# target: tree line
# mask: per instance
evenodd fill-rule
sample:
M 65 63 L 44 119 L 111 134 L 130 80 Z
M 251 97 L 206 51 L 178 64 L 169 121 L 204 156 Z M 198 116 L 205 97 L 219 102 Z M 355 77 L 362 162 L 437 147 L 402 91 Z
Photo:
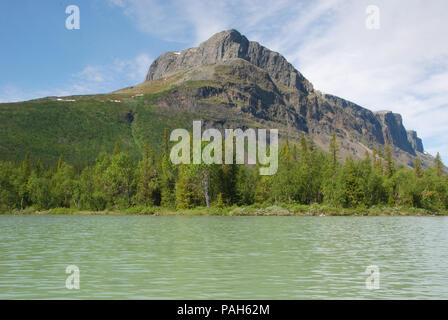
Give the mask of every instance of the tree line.
M 288 139 L 280 148 L 278 172 L 271 176 L 260 176 L 258 165 L 251 166 L 232 164 L 207 164 L 175 165 L 170 162 L 168 134 L 166 129 L 161 151 L 157 153 L 146 143 L 143 149 L 142 159 L 136 162 L 116 144 L 112 153 L 101 152 L 93 165 L 78 170 L 60 157 L 57 164 L 45 166 L 38 160 L 34 162 L 27 153 L 22 163 L 0 162 L 0 212 L 8 212 L 31 207 L 38 210 L 62 207 L 99 211 L 108 209 L 117 210 L 138 206 L 158 206 L 180 210 L 202 206 L 222 207 L 235 205 L 242 206 L 257 203 L 286 203 L 309 204 L 318 203 L 340 208 L 366 208 L 374 206 L 396 206 L 422 208 L 432 211 L 448 210 L 448 179 L 439 153 L 435 158 L 433 167 L 424 170 L 419 160 L 415 159 L 414 168 L 397 165 L 393 162 L 391 146 L 387 144 L 384 150 L 373 150 L 372 154 L 366 152 L 364 159 L 356 160 L 349 158 L 341 162 L 336 135 L 332 136 L 328 153 L 318 149 L 312 139 L 307 139 L 303 134 L 298 144 L 290 143 Z

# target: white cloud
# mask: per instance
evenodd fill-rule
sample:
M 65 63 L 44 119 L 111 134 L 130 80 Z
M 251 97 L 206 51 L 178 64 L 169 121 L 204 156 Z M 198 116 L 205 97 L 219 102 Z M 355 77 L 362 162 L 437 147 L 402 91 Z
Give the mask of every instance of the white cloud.
M 444 40 L 447 36 L 448 25 L 447 4 L 442 1 L 423 2 L 419 1 L 400 2 L 396 1 L 375 1 L 380 9 L 381 25 L 380 30 L 368 30 L 363 27 L 365 2 L 352 2 L 341 10 L 335 12 L 333 22 L 320 33 L 297 48 L 286 47 L 285 53 L 315 86 L 323 91 L 335 94 L 358 103 L 373 110 L 388 109 L 402 114 L 406 127 L 417 130 L 429 151 L 439 150 L 443 153 L 444 159 L 448 159 L 448 148 L 441 137 L 447 137 L 448 131 L 446 124 L 448 117 L 448 94 L 445 88 L 448 78 L 448 43 Z
M 105 92 L 117 89 L 143 81 L 152 60 L 147 54 L 141 54 L 129 60 L 116 59 L 110 64 L 90 66 L 85 67 L 83 70 L 73 75 L 74 82 L 79 85 L 79 91 L 82 91 L 84 87 L 88 92 L 84 93 L 92 93 Z
M 252 0 L 211 2 L 198 0 L 190 1 L 183 0 L 162 2 L 151 0 L 122 0 L 124 12 L 136 22 L 139 29 L 168 40 L 187 41 L 189 45 L 196 45 L 218 31 L 235 27 L 248 37 L 284 54 L 319 90 L 346 98 L 372 110 L 388 109 L 402 114 L 406 128 L 417 130 L 429 151 L 440 150 L 444 158 L 448 163 L 448 147 L 444 141 L 448 135 L 448 92 L 445 88 L 448 80 L 448 3 L 444 0 L 421 1 L 417 0 L 401 1 L 379 0 L 374 1 L 352 0 L 330 0 L 306 1 L 285 0 L 265 2 Z M 373 4 L 380 8 L 380 30 L 369 30 L 365 27 L 366 7 Z
M 86 81 L 96 83 L 103 83 L 105 80 L 104 75 L 105 77 L 104 72 L 100 66 L 88 66 L 85 68 L 80 72 L 75 74 L 75 76 Z
M 114 6 L 123 7 L 125 6 L 125 4 L 123 0 L 108 0 L 110 5 Z
M 197 0 L 109 0 L 109 4 L 121 11 L 142 31 L 166 40 L 182 42 L 185 47 L 196 45 L 218 31 L 235 27 L 250 39 L 255 40 L 285 55 L 319 90 L 340 96 L 373 110 L 388 109 L 402 114 L 407 129 L 415 129 L 423 139 L 426 148 L 431 152 L 439 150 L 448 163 L 448 147 L 445 142 L 448 135 L 448 92 L 445 88 L 448 80 L 448 3 L 444 0 L 423 1 L 419 0 L 398 1 L 382 0 L 328 0 L 306 1 L 286 0 L 270 1 L 244 0 L 215 1 Z M 69 84 L 59 92 L 88 93 L 109 91 L 143 80 L 151 59 L 144 54 L 129 60 L 116 60 L 111 65 L 88 66 L 71 78 Z M 369 30 L 365 28 L 366 6 L 374 4 L 380 8 L 380 30 Z M 9 90 L 7 95 L 0 89 L 0 99 L 24 97 L 18 90 Z
M 30 98 L 25 93 L 17 87 L 11 84 L 8 84 L 0 88 L 0 103 L 7 102 L 11 102 L 22 101 Z
M 0 89 L 0 102 L 12 102 L 21 101 L 48 96 L 63 96 L 84 94 L 103 93 L 118 89 L 144 81 L 146 73 L 152 60 L 147 54 L 142 54 L 130 59 L 115 59 L 111 64 L 97 65 L 89 65 L 79 72 L 72 75 L 67 80 L 67 84 L 61 87 L 45 89 L 31 92 L 22 90 L 13 85 L 7 85 Z

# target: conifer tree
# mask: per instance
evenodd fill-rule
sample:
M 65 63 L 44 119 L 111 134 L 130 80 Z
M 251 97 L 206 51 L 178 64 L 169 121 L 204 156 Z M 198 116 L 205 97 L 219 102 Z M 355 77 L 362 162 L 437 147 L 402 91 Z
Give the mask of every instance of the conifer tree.
M 314 137 L 315 136 L 311 135 L 308 140 L 308 149 L 310 153 L 314 153 L 312 152 L 316 151 L 316 145 L 314 141 Z
M 255 202 L 259 203 L 263 203 L 267 201 L 270 197 L 271 196 L 270 192 L 271 190 L 270 186 L 270 182 L 271 178 L 268 176 L 260 176 L 256 177 L 258 178 L 255 184 L 254 197 Z
M 63 161 L 62 154 L 59 156 L 57 167 L 57 171 L 59 171 L 61 169 Z
M 224 202 L 230 205 L 239 202 L 239 197 L 237 188 L 238 178 L 238 173 L 241 166 L 236 164 L 236 152 L 233 153 L 233 160 L 231 164 L 225 164 L 225 144 L 228 143 L 234 144 L 234 139 L 227 139 L 222 145 L 222 154 L 223 158 L 222 163 L 219 168 L 217 168 L 215 172 L 216 180 L 217 184 L 215 193 L 217 194 L 221 193 Z M 232 147 L 235 148 L 235 146 Z
M 175 185 L 175 201 L 176 209 L 188 209 L 193 207 L 195 203 L 194 188 L 191 182 L 191 177 L 189 169 L 186 165 L 182 164 L 179 167 L 178 177 L 177 181 Z
M 416 178 L 422 178 L 423 175 L 423 171 L 420 160 L 417 157 L 414 161 L 414 173 Z
M 307 140 L 303 132 L 301 137 L 300 144 L 300 154 L 302 158 L 306 155 L 308 151 Z
M 143 158 L 144 160 L 148 160 L 150 157 L 150 151 L 151 153 L 150 149 L 149 142 L 150 141 L 146 140 L 144 145 L 143 152 Z
M 292 157 L 294 161 L 298 161 L 298 153 L 297 146 L 295 143 L 293 146 L 292 153 Z
M 392 156 L 392 149 L 389 143 L 387 141 L 385 149 L 385 173 L 388 178 L 392 177 L 395 172 L 395 165 Z
M 361 172 L 356 162 L 350 158 L 348 158 L 344 165 L 343 179 L 341 187 L 342 187 L 343 203 L 344 207 L 357 207 L 363 204 L 365 200 L 365 195 L 362 186 Z
M 36 174 L 37 178 L 40 178 L 43 170 L 42 167 L 40 159 L 40 157 L 37 161 L 35 169 Z
M 164 128 L 163 145 L 163 151 L 166 155 L 167 154 L 169 153 L 168 146 L 168 129 L 166 128 Z
M 175 189 L 176 179 L 176 169 L 171 161 L 169 156 L 168 143 L 168 132 L 165 128 L 162 153 L 160 161 L 160 170 L 161 172 L 160 177 L 161 199 L 161 205 L 164 207 L 171 207 L 175 205 L 176 197 Z
M 338 159 L 338 151 L 339 149 L 335 133 L 334 132 L 330 141 L 329 149 L 331 160 L 331 164 L 334 170 L 335 166 L 336 167 Z
M 119 141 L 117 141 L 119 140 L 115 141 L 113 152 L 113 155 L 116 155 L 120 153 Z
M 294 197 L 294 192 L 297 188 L 296 184 L 294 180 L 294 164 L 293 159 L 288 140 L 282 145 L 279 155 L 279 165 L 277 173 L 272 177 L 272 195 L 276 201 L 283 201 L 290 202 Z
M 338 195 L 340 192 L 340 185 L 339 187 L 340 179 L 340 170 L 338 164 L 338 152 L 339 148 L 337 144 L 336 136 L 334 133 L 330 141 L 329 150 L 329 160 L 328 165 L 323 177 L 324 180 L 322 184 L 322 191 L 326 202 L 332 205 L 337 205 L 338 199 Z
M 223 196 L 222 198 L 222 193 L 219 193 L 216 200 L 215 205 L 218 208 L 222 208 L 224 207 Z
M 436 169 L 436 173 L 438 177 L 442 176 L 442 175 L 444 171 L 444 167 L 443 163 L 441 159 L 440 153 L 438 152 L 434 160 L 434 168 Z
M 28 203 L 28 199 L 27 184 L 29 180 L 31 172 L 30 156 L 28 151 L 25 156 L 25 158 L 22 164 L 22 176 L 19 178 L 18 183 L 18 192 L 20 199 L 20 209 L 24 209 L 24 208 Z
M 144 146 L 143 155 L 143 159 L 140 165 L 140 178 L 137 187 L 137 202 L 144 205 L 151 204 L 150 194 L 149 190 L 150 176 L 151 165 L 150 164 L 150 153 L 149 144 L 147 140 Z
M 383 154 L 381 150 L 382 149 L 378 149 L 378 156 L 376 161 L 375 164 L 374 168 L 379 172 L 382 172 L 383 170 L 383 166 L 382 162 L 383 158 Z
M 27 181 L 30 175 L 31 171 L 30 156 L 28 151 L 25 156 L 25 158 L 22 164 L 22 168 L 23 176 L 25 180 L 26 181 Z
M 331 138 L 329 154 L 314 147 L 312 140 L 308 141 L 303 133 L 298 148 L 287 138 L 281 148 L 277 174 L 270 176 L 259 176 L 259 164 L 252 167 L 222 164 L 173 165 L 169 158 L 167 140 L 161 145 L 162 153 L 157 155 L 146 141 L 142 151 L 142 158 L 137 165 L 127 152 L 119 152 L 117 147 L 113 155 L 101 151 L 94 165 L 77 171 L 61 155 L 56 164 L 42 165 L 40 158 L 32 168 L 29 152 L 25 156 L 24 161 L 16 163 L 0 161 L 0 210 L 25 209 L 28 205 L 38 209 L 73 206 L 81 210 L 124 209 L 134 205 L 161 205 L 165 207 L 176 207 L 180 210 L 206 204 L 220 208 L 226 205 L 250 205 L 254 203 L 290 202 L 304 204 L 321 203 L 352 208 L 388 204 L 392 206 L 410 206 L 436 212 L 443 212 L 448 209 L 448 181 L 440 154 L 435 157 L 433 168 L 425 172 L 419 159 L 415 158 L 413 171 L 402 165 L 395 167 L 391 146 L 387 143 L 383 156 L 381 149 L 372 149 L 372 156 L 367 151 L 363 160 L 348 159 L 340 164 L 337 158 L 338 147 L 335 134 Z

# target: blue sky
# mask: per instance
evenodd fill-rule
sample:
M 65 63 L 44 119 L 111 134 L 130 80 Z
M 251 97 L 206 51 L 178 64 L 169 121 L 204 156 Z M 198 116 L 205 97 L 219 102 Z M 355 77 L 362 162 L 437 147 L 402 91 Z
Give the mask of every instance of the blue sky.
M 107 92 L 141 82 L 152 60 L 165 51 L 178 50 L 197 45 L 216 32 L 232 28 L 237 29 L 249 38 L 281 53 L 314 84 L 316 89 L 343 97 L 372 110 L 391 110 L 402 114 L 405 127 L 416 130 L 430 153 L 440 151 L 444 160 L 448 163 L 448 89 L 448 2 L 444 0 L 423 1 L 419 0 L 398 1 L 330 0 L 303 1 L 291 0 L 266 1 L 244 0 L 219 1 L 193 0 L 159 1 L 155 0 L 110 0 L 58 1 L 6 0 L 0 2 L 0 102 L 25 100 L 45 96 Z M 67 30 L 65 26 L 66 15 L 65 10 L 68 5 L 77 5 L 80 10 L 80 30 Z M 380 28 L 373 30 L 366 28 L 367 6 L 374 4 L 379 10 Z
M 159 54 L 160 51 L 178 45 L 169 43 L 155 36 L 149 35 L 136 30 L 130 19 L 124 15 L 120 9 L 110 5 L 105 1 L 20 1 L 0 1 L 0 39 L 3 44 L 0 53 L 0 100 L 20 100 L 51 94 L 89 93 L 95 90 L 108 91 L 139 82 L 144 72 L 139 70 L 134 76 L 128 73 L 135 72 L 130 64 L 141 54 L 145 54 L 147 63 L 151 63 L 150 56 Z M 81 28 L 77 30 L 66 30 L 65 21 L 68 16 L 64 11 L 69 4 L 76 4 L 80 9 Z M 116 74 L 116 79 L 93 81 L 95 76 L 94 72 L 106 72 L 108 67 L 117 68 L 117 72 L 123 71 L 123 74 Z

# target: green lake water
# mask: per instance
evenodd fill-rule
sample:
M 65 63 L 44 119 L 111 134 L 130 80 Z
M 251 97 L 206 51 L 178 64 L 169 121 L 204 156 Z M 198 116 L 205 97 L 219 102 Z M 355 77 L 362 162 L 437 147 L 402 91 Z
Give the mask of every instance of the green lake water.
M 165 216 L 160 217 L 129 215 L 122 216 L 78 215 L 0 215 L 0 299 L 411 299 L 448 299 L 448 217 L 207 217 Z M 79 267 L 80 289 L 66 289 L 66 268 L 69 264 Z M 366 289 L 366 266 L 377 265 L 379 272 L 379 289 Z

